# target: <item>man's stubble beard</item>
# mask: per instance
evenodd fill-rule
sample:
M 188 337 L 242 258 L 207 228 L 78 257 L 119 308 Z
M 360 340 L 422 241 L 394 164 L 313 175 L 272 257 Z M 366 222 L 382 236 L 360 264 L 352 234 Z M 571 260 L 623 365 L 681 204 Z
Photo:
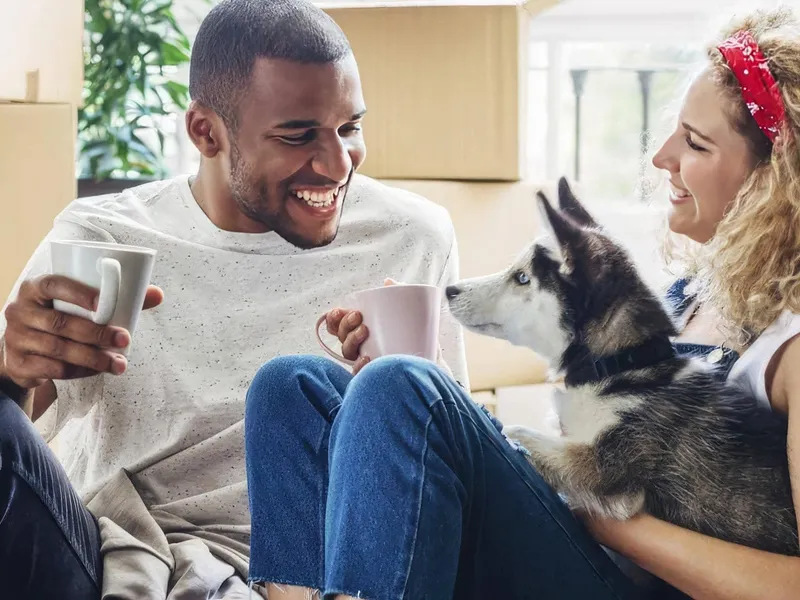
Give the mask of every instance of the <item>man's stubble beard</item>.
M 277 212 L 269 211 L 269 193 L 268 182 L 261 180 L 254 185 L 249 175 L 252 171 L 242 159 L 237 144 L 232 142 L 231 153 L 231 194 L 239 209 L 244 215 L 256 222 L 263 224 L 272 232 L 278 235 L 288 243 L 302 250 L 307 250 L 323 247 L 332 243 L 338 234 L 341 217 L 352 173 L 343 191 L 344 195 L 341 200 L 335 229 L 331 235 L 319 240 L 311 240 L 291 230 L 291 221 L 284 209 L 285 205 L 281 204 Z

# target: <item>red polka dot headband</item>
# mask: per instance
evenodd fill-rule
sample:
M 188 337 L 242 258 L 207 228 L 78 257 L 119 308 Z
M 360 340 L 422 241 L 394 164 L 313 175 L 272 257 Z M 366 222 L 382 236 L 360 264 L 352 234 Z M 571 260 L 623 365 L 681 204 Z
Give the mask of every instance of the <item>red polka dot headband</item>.
M 773 143 L 779 134 L 785 119 L 785 107 L 777 83 L 769 70 L 767 62 L 752 34 L 747 31 L 739 31 L 717 47 L 739 82 L 743 98 L 751 114 L 760 128 Z

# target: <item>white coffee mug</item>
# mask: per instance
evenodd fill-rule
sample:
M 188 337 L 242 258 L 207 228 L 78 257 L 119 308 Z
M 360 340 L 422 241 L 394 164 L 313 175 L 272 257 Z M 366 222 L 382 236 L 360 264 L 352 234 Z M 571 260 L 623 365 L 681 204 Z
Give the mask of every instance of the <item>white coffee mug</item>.
M 370 334 L 360 349 L 360 354 L 373 359 L 389 355 L 409 355 L 436 361 L 439 349 L 439 333 L 441 306 L 441 290 L 436 286 L 421 284 L 397 284 L 355 292 L 352 296 L 349 307 L 360 312 Z M 337 360 L 349 365 L 355 364 L 326 345 L 319 331 L 327 316 L 322 314 L 316 324 L 317 340 L 324 351 Z
M 87 319 L 101 325 L 110 325 L 124 328 L 133 336 L 143 305 L 155 261 L 156 251 L 148 248 L 109 243 L 82 241 L 51 241 L 50 246 L 52 274 L 66 277 L 99 290 L 98 304 L 96 311 L 90 311 L 76 305 L 58 300 L 54 300 L 54 309 Z

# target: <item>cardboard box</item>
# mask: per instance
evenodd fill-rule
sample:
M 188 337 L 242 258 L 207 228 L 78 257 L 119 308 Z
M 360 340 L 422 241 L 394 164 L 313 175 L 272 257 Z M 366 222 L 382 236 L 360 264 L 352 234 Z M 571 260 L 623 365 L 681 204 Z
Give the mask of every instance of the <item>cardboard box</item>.
M 532 0 L 526 3 L 500 0 L 496 2 L 468 2 L 444 5 L 391 1 L 376 5 L 336 2 L 320 3 L 348 35 L 359 65 L 368 111 L 363 127 L 369 153 L 361 172 L 376 178 L 516 181 L 523 178 L 526 161 L 526 122 L 529 19 L 558 0 Z
M 386 184 L 411 191 L 447 208 L 453 221 L 459 245 L 460 271 L 463 278 L 489 274 L 504 268 L 542 232 L 534 194 L 543 187 L 532 182 L 508 183 L 494 183 L 434 181 L 411 181 L 385 180 Z M 513 346 L 507 342 L 466 332 L 467 361 L 471 388 L 477 391 L 545 382 L 548 365 L 530 349 Z
M 24 102 L 44 102 L 81 104 L 83 77 L 84 0 L 1 0 L 0 5 L 0 21 L 3 25 L 3 34 L 0 38 L 0 99 Z
M 54 217 L 75 197 L 75 146 L 76 112 L 74 106 L 63 104 L 24 104 L 0 103 L 0 139 L 4 140 L 0 148 L 0 282 L 0 298 L 5 301 L 22 270 L 38 245 L 51 228 Z

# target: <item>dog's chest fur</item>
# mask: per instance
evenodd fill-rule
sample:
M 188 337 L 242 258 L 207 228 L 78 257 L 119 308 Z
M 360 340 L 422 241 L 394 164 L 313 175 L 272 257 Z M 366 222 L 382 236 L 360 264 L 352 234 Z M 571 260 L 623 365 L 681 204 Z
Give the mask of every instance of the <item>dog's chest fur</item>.
M 634 408 L 640 404 L 640 400 L 632 396 L 604 395 L 598 395 L 599 386 L 585 385 L 575 388 L 556 388 L 553 395 L 553 405 L 559 420 L 563 436 L 570 441 L 590 444 L 594 442 L 600 434 L 619 424 L 621 412 Z

